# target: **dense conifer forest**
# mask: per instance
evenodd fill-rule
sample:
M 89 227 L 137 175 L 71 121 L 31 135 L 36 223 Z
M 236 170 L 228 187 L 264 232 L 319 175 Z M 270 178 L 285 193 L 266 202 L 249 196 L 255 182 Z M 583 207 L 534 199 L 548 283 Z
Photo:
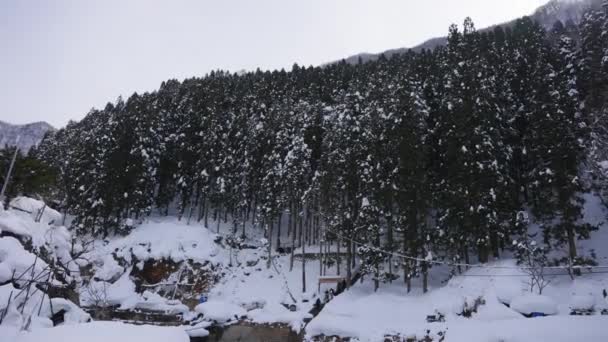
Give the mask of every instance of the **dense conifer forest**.
M 61 210 L 74 216 L 73 226 L 81 233 L 102 236 L 124 232 L 148 215 L 176 215 L 182 220 L 203 222 L 211 229 L 222 220 L 232 225 L 234 239 L 249 235 L 252 229 L 264 230 L 274 249 L 330 243 L 348 254 L 344 266 L 349 278 L 354 264 L 376 281 L 376 287 L 399 273 L 409 288 L 412 277 L 421 277 L 425 284 L 432 261 L 441 260 L 457 263 L 482 263 L 529 245 L 529 225 L 540 224 L 543 255 L 550 255 L 546 263 L 567 266 L 593 264 L 593 255 L 583 255 L 575 248 L 577 239 L 587 239 L 596 227 L 580 222 L 586 192 L 606 193 L 605 164 L 608 140 L 608 0 L 602 10 L 589 10 L 579 24 L 557 22 L 549 32 L 527 17 L 512 25 L 479 32 L 469 18 L 461 28 L 451 25 L 446 46 L 419 52 L 409 52 L 354 65 L 343 62 L 319 67 L 293 66 L 291 70 L 259 71 L 237 74 L 219 70 L 197 78 L 164 81 L 156 92 L 133 95 L 89 112 L 84 119 L 48 134 L 31 155 L 56 172 L 53 191 L 47 191 Z M 395 259 L 392 253 L 413 257 Z

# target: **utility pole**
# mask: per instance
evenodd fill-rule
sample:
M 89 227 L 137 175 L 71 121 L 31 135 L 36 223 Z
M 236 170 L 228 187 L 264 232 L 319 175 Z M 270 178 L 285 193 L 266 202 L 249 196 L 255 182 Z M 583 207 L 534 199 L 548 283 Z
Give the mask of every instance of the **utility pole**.
M 0 192 L 0 202 L 3 207 L 4 205 L 4 195 L 9 182 L 16 159 L 18 152 L 18 144 L 21 136 L 17 136 L 15 144 L 15 151 L 12 158 L 8 171 L 5 177 L 4 183 Z

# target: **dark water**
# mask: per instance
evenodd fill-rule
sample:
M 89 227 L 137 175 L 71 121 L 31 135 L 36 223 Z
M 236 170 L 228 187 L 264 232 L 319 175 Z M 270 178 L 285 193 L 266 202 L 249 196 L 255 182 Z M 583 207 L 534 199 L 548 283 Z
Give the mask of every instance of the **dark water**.
M 191 342 L 276 342 L 302 342 L 304 337 L 292 331 L 291 328 L 283 326 L 256 325 L 242 324 L 236 324 L 221 328 L 217 327 L 209 329 L 210 335 L 204 338 L 192 338 Z

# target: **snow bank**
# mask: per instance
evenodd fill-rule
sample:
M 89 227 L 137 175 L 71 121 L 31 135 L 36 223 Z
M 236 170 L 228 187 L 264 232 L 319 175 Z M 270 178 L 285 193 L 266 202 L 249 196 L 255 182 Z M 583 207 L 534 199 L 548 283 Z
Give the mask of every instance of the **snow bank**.
M 42 201 L 27 197 L 19 196 L 10 201 L 10 208 L 15 208 L 28 212 L 32 219 L 34 219 L 38 216 L 43 207 L 44 209 L 41 216 L 40 221 L 45 224 L 48 224 L 52 222 L 57 225 L 62 221 L 62 215 L 57 211 L 45 205 L 46 204 Z
M 528 294 L 514 298 L 511 304 L 511 308 L 516 311 L 523 314 L 527 315 L 531 314 L 535 312 L 539 313 L 543 313 L 547 315 L 553 315 L 558 313 L 558 309 L 557 305 L 555 301 L 549 297 L 541 295 L 531 294 Z
M 456 324 L 452 324 L 447 327 L 445 342 L 457 341 L 478 342 L 528 342 L 545 341 L 556 342 L 591 341 L 595 342 L 608 341 L 608 329 L 606 329 L 606 316 L 551 316 L 531 319 L 521 318 L 523 319 L 504 320 L 489 322 L 482 322 L 470 320 L 463 320 Z
M 38 275 L 46 268 L 47 264 L 32 253 L 26 251 L 20 241 L 10 236 L 0 237 L 0 282 L 4 282 L 12 278 L 13 276 L 17 278 L 27 271 L 30 272 L 29 268 L 36 262 L 34 270 L 34 275 Z
M 25 222 L 25 221 L 14 215 L 9 211 L 0 211 L 0 232 L 7 232 L 18 236 L 22 236 L 31 239 L 32 235 Z
M 182 304 L 178 301 L 173 301 L 165 298 L 155 293 L 148 291 L 141 293 L 136 293 L 136 286 L 130 277 L 131 267 L 117 280 L 113 283 L 102 281 L 92 281 L 86 287 L 81 290 L 81 304 L 85 306 L 104 306 L 119 305 L 121 309 L 144 309 L 162 311 L 170 314 L 185 313 L 189 311 L 188 307 Z
M 12 332 L 6 332 L 12 337 L 7 341 L 20 342 L 37 342 L 41 341 L 50 342 L 160 342 L 189 342 L 189 337 L 183 329 L 178 327 L 161 327 L 146 325 L 131 325 L 118 322 L 93 322 L 84 324 L 68 325 L 45 329 L 40 329 L 29 332 L 16 333 Z M 4 338 L 0 335 L 0 339 Z
M 608 331 L 599 321 L 606 321 L 606 316 L 593 316 L 593 321 L 579 320 L 570 315 L 569 306 L 588 306 L 594 302 L 599 307 L 602 289 L 608 288 L 608 277 L 604 274 L 586 274 L 573 281 L 567 276 L 554 277 L 542 296 L 529 294 L 526 274 L 516 268 L 515 260 L 505 260 L 488 264 L 497 267 L 484 269 L 472 268 L 460 276 L 455 276 L 445 284 L 443 274 L 449 275 L 449 271 L 436 266 L 430 276 L 430 292 L 422 294 L 419 279 L 414 279 L 412 293 L 407 293 L 403 282 L 398 281 L 391 284 L 382 284 L 378 292 L 374 292 L 373 283 L 369 281 L 358 283 L 342 294 L 334 298 L 306 327 L 306 338 L 319 335 L 357 338 L 361 341 L 382 341 L 385 335 L 415 336 L 420 339 L 429 331 L 437 339 L 438 333 L 447 331 L 446 342 L 457 341 L 509 342 L 524 341 L 608 341 Z M 560 319 L 543 321 L 543 328 L 537 329 L 534 322 L 542 318 L 524 318 L 521 313 L 528 314 L 532 312 L 544 312 Z M 470 309 L 477 298 L 483 298 L 484 302 L 469 319 L 459 315 L 465 304 Z M 543 335 L 543 329 L 550 330 L 550 322 L 562 324 L 558 329 L 567 329 L 566 339 L 552 339 L 562 333 L 550 331 Z M 444 314 L 445 322 L 427 323 L 426 316 Z M 527 327 L 535 338 L 526 338 Z M 586 328 L 597 330 L 587 333 Z M 510 304 L 511 308 L 502 304 Z
M 209 332 L 206 328 L 210 327 L 212 324 L 211 322 L 207 322 L 203 321 L 191 326 L 185 328 L 186 333 L 192 338 L 197 337 L 205 337 L 209 336 Z
M 283 323 L 288 325 L 295 331 L 300 331 L 303 326 L 304 320 L 314 317 L 305 310 L 299 310 L 292 312 L 279 303 L 270 303 L 262 308 L 249 311 L 247 315 L 250 321 L 254 323 L 263 324 Z
M 220 324 L 223 324 L 232 321 L 238 320 L 242 317 L 246 316 L 247 312 L 243 308 L 238 305 L 229 302 L 216 300 L 212 300 L 207 302 L 197 305 L 195 309 L 196 312 L 203 314 L 203 319 L 210 321 L 214 321 Z
M 513 299 L 524 294 L 521 288 L 510 286 L 508 284 L 504 285 L 498 284 L 497 283 L 496 292 L 497 297 L 500 302 L 505 304 L 510 305 Z
M 79 270 L 78 262 L 72 259 L 71 254 L 73 247 L 77 249 L 81 246 L 77 243 L 73 244 L 72 237 L 67 228 L 63 226 L 50 225 L 45 221 L 35 222 L 30 214 L 25 213 L 15 210 L 5 210 L 0 212 L 0 231 L 9 233 L 16 236 L 23 241 L 28 241 L 32 246 L 34 250 L 39 251 L 43 248 L 46 250 L 46 254 L 50 259 L 59 261 L 76 275 Z M 5 257 L 4 263 L 8 259 L 13 260 L 13 266 L 19 268 L 19 266 L 27 265 L 26 268 L 32 264 L 35 257 L 32 253 L 25 251 L 20 242 L 10 236 L 6 236 L 0 239 L 7 239 L 1 243 L 0 250 L 0 262 L 2 262 L 2 255 L 7 254 L 12 257 Z M 20 205 L 29 209 L 43 206 L 43 202 L 24 197 L 19 197 L 11 202 L 16 206 Z M 53 215 L 54 210 L 47 207 L 44 212 L 49 211 L 49 215 Z M 6 271 L 6 267 L 2 267 L 2 272 Z M 39 263 L 43 264 L 39 259 Z
M 138 261 L 167 259 L 179 262 L 189 259 L 201 263 L 205 261 L 220 262 L 225 261 L 225 256 L 221 255 L 217 245 L 214 241 L 216 235 L 200 225 L 187 225 L 185 221 L 179 221 L 175 219 L 148 220 L 133 230 L 128 236 L 116 238 L 110 241 L 108 245 L 102 248 L 102 257 L 114 251 L 117 256 L 131 263 L 133 255 Z
M 52 323 L 50 319 L 54 313 L 64 310 L 64 324 L 68 325 L 71 324 L 82 323 L 90 321 L 90 315 L 85 312 L 79 307 L 71 301 L 61 298 L 52 298 L 52 307 L 47 296 L 38 291 L 30 293 L 30 299 L 24 303 L 24 294 L 18 295 L 22 291 L 14 287 L 12 283 L 0 286 L 0 311 L 6 310 L 6 315 L 2 323 L 6 327 L 10 327 L 17 330 L 24 329 L 34 329 L 42 327 L 52 327 Z M 6 307 L 10 297 L 12 302 L 9 307 Z
M 101 267 L 97 268 L 95 275 L 96 278 L 105 281 L 114 282 L 125 272 L 124 268 L 120 266 L 112 254 L 107 254 L 103 259 Z
M 591 295 L 574 295 L 570 300 L 570 308 L 574 310 L 593 310 L 595 306 L 595 298 Z

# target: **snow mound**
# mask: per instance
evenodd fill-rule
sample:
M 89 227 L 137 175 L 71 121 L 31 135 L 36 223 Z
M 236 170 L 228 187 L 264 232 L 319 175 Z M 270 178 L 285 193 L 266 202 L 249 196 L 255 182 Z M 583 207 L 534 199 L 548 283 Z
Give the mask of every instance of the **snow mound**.
M 91 317 L 79 307 L 72 302 L 63 298 L 52 298 L 50 304 L 47 296 L 39 291 L 31 292 L 29 300 L 25 301 L 25 295 L 21 293 L 22 289 L 15 288 L 11 282 L 0 287 L 0 312 L 5 311 L 6 313 L 2 325 L 13 329 L 20 330 L 26 328 L 32 330 L 42 327 L 52 327 L 52 323 L 50 319 L 54 314 L 62 310 L 64 311 L 63 317 L 65 325 L 81 323 L 90 321 Z M 11 298 L 10 306 L 7 307 L 8 299 Z
M 129 274 L 131 270 L 130 267 L 118 280 L 113 283 L 102 281 L 93 281 L 81 291 L 81 304 L 85 306 L 101 306 L 118 305 L 122 309 L 145 309 L 149 310 L 162 311 L 168 314 L 172 314 L 185 313 L 189 311 L 188 307 L 178 302 L 167 299 L 156 293 L 145 291 L 141 294 L 136 292 L 136 287 Z
M 303 325 L 304 320 L 312 318 L 312 315 L 304 310 L 300 310 L 293 312 L 287 309 L 283 305 L 276 303 L 271 303 L 261 308 L 252 310 L 247 313 L 248 317 L 253 323 L 264 324 L 282 323 L 290 326 L 295 331 L 300 331 Z
M 238 320 L 242 317 L 247 315 L 247 311 L 238 305 L 228 302 L 217 300 L 212 300 L 207 302 L 199 304 L 195 307 L 195 311 L 199 313 L 203 314 L 203 319 L 210 321 L 214 321 L 218 323 L 222 324 L 226 323 L 230 321 Z
M 191 338 L 200 337 L 205 337 L 209 336 L 209 332 L 206 328 L 210 327 L 213 323 L 204 321 L 188 327 L 185 330 L 187 333 Z
M 17 278 L 27 271 L 31 271 L 30 268 L 36 262 L 34 273 L 36 275 L 40 274 L 47 266 L 45 262 L 39 259 L 32 253 L 26 251 L 20 241 L 10 236 L 0 237 L 0 282 L 5 282 L 14 277 Z
M 168 259 L 178 263 L 188 259 L 199 262 L 209 261 L 220 262 L 225 259 L 220 257 L 218 247 L 214 242 L 216 235 L 200 225 L 191 226 L 182 221 L 165 219 L 161 221 L 148 221 L 137 227 L 127 236 L 112 240 L 104 249 L 108 252 L 116 251 L 117 257 L 123 258 L 131 264 L 133 255 L 139 261 Z
M 574 310 L 593 310 L 595 306 L 595 298 L 591 295 L 576 295 L 571 298 L 569 307 Z
M 523 294 L 520 288 L 511 286 L 498 285 L 496 288 L 496 293 L 497 297 L 500 302 L 505 304 L 510 305 L 513 299 L 522 295 Z
M 23 247 L 22 242 L 30 243 L 33 250 L 40 253 L 43 248 L 48 260 L 58 261 L 69 270 L 72 275 L 79 275 L 79 264 L 85 263 L 85 260 L 74 260 L 71 253 L 78 251 L 81 245 L 72 240 L 72 236 L 65 226 L 52 226 L 43 222 L 34 222 L 33 218 L 29 215 L 16 210 L 2 210 L 0 214 L 0 232 L 5 232 L 11 234 L 0 238 L 0 263 L 5 265 L 0 267 L 0 279 L 7 279 L 6 271 L 15 272 L 16 276 L 33 264 L 36 258 L 34 254 L 28 251 Z M 37 273 L 47 265 L 38 258 L 35 273 Z M 25 197 L 19 197 L 19 203 L 41 202 Z M 54 211 L 47 207 L 45 210 Z
M 32 219 L 36 218 L 41 211 L 40 221 L 45 224 L 50 224 L 51 222 L 58 225 L 61 221 L 63 216 L 57 211 L 45 205 L 46 204 L 42 201 L 27 197 L 20 196 L 13 199 L 10 203 L 10 207 L 18 209 L 25 212 L 29 213 Z
M 541 295 L 531 294 L 527 294 L 514 298 L 511 304 L 511 308 L 516 311 L 522 314 L 529 315 L 535 312 L 542 313 L 549 315 L 554 315 L 558 313 L 558 307 L 555 301 L 549 297 Z

